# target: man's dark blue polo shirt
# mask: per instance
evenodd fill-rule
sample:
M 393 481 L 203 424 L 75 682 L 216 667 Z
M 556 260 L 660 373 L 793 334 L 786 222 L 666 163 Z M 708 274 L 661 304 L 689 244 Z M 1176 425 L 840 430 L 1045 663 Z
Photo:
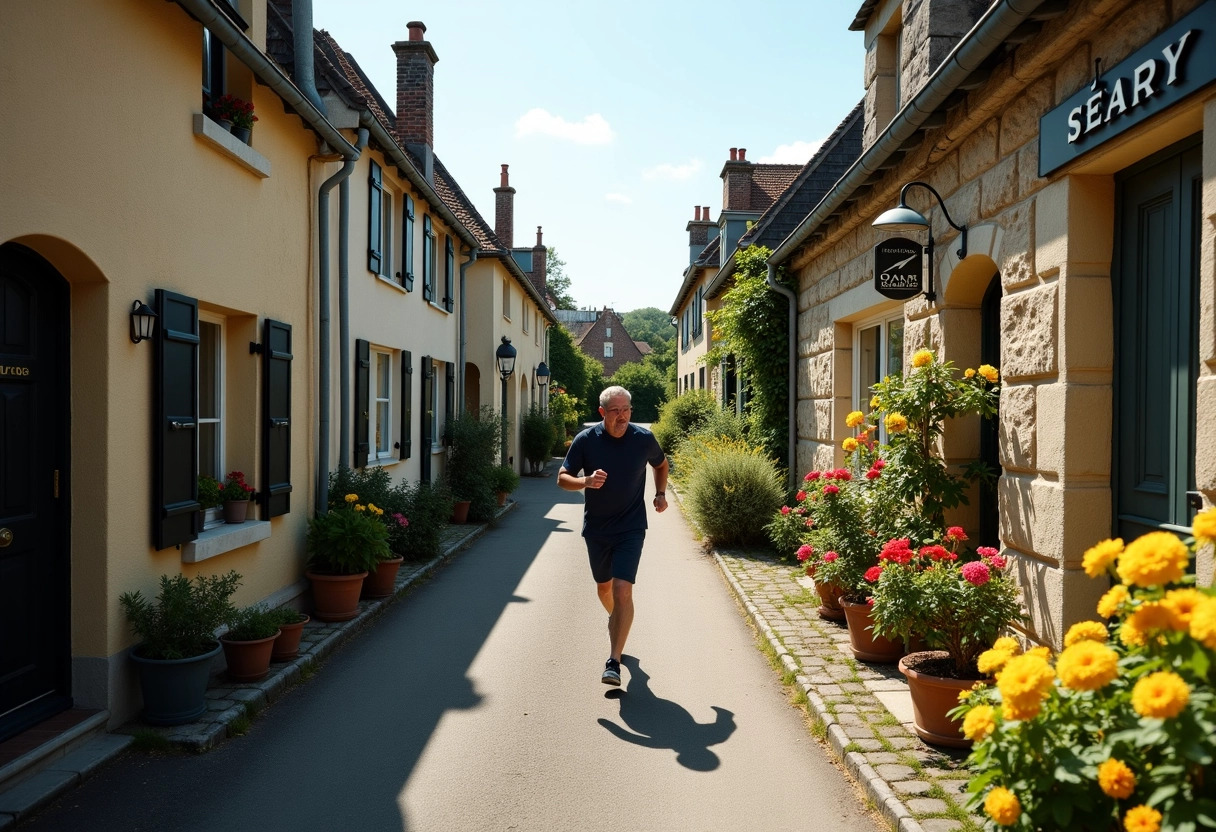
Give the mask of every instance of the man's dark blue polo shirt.
M 583 537 L 611 535 L 646 529 L 648 525 L 645 504 L 646 463 L 657 467 L 665 461 L 664 453 L 651 431 L 630 422 L 622 438 L 611 437 L 602 422 L 580 432 L 573 440 L 563 463 L 563 468 L 572 475 L 589 475 L 597 469 L 603 469 L 608 475 L 601 489 L 584 489 L 585 503 Z

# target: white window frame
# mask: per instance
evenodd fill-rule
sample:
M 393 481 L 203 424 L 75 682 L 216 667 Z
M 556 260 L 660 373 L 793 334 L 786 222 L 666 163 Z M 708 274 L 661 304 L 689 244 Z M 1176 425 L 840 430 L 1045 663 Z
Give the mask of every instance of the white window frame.
M 605 341 L 603 347 L 604 358 L 612 358 L 614 346 L 613 342 Z
M 432 382 L 430 386 L 430 394 L 429 411 L 430 415 L 432 444 L 430 449 L 433 454 L 443 451 L 442 438 L 440 427 L 443 423 L 440 417 L 440 400 L 439 389 L 441 385 L 440 379 L 443 375 L 444 367 L 442 362 L 432 361 Z
M 612 338 L 612 328 L 610 324 L 606 324 L 605 329 L 605 338 Z
M 902 374 L 903 368 L 903 334 L 906 330 L 906 320 L 901 307 L 853 323 L 852 408 L 868 414 L 871 409 L 869 404 L 872 393 L 862 387 L 862 336 L 864 332 L 877 328 L 879 333 L 879 364 L 876 381 L 892 374 L 891 325 L 896 323 L 900 324 L 899 366 L 897 370 Z M 878 437 L 881 442 L 887 442 L 886 426 L 880 424 Z
M 511 321 L 511 287 L 509 278 L 503 278 L 502 305 L 502 317 L 506 320 Z
M 215 417 L 203 417 L 200 412 L 195 439 L 196 459 L 201 453 L 200 442 L 203 424 L 215 424 L 215 458 L 213 462 L 216 479 L 222 483 L 226 473 L 224 452 L 225 444 L 224 418 L 226 406 L 226 352 L 225 348 L 226 320 L 223 316 L 210 312 L 198 310 L 200 334 L 204 325 L 217 327 L 213 358 L 215 365 Z M 208 508 L 204 515 L 204 530 L 223 524 L 222 506 Z M 204 353 L 200 341 L 199 359 L 200 365 L 199 380 L 200 386 L 204 377 L 203 369 Z M 202 399 L 202 390 L 196 392 L 201 405 Z M 204 470 L 199 458 L 199 470 Z
M 392 442 L 394 433 L 393 414 L 394 410 L 393 361 L 392 351 L 370 347 L 370 363 L 372 371 L 368 386 L 369 398 L 368 404 L 369 422 L 369 464 L 381 464 L 394 461 Z M 381 389 L 382 382 L 387 385 L 387 389 Z M 378 429 L 380 436 L 379 442 L 376 437 Z M 381 373 L 381 368 L 385 368 L 384 374 Z
M 383 176 L 382 170 L 381 193 L 381 247 L 380 270 L 379 276 L 390 282 L 401 285 L 395 276 L 401 272 L 395 266 L 395 259 L 399 260 L 400 254 L 394 244 L 394 239 L 397 226 L 395 219 L 398 215 L 394 207 L 401 196 Z

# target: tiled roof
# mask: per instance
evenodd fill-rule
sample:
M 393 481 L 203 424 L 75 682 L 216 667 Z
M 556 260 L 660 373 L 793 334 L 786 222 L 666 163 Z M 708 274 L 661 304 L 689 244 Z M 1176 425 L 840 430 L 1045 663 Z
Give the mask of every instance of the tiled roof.
M 805 166 L 794 164 L 755 164 L 752 170 L 752 189 L 749 204 L 755 209 L 768 208 L 789 186 Z
M 395 116 L 363 72 L 353 56 L 341 49 L 335 39 L 325 30 L 314 31 L 314 41 L 329 68 L 337 71 L 333 73 L 316 73 L 335 82 L 332 88 L 348 101 L 366 107 L 389 132 L 395 134 Z
M 633 340 L 634 344 L 642 355 L 647 355 L 652 353 L 653 349 L 648 342 L 644 341 Z
M 707 245 L 695 261 L 694 265 L 701 267 L 717 267 L 720 263 L 721 236 L 715 236 Z
M 580 345 L 583 340 L 591 331 L 594 327 L 596 322 L 578 322 L 567 326 L 572 335 L 575 344 Z
M 435 188 L 438 194 L 461 222 L 475 237 L 482 255 L 505 255 L 509 253 L 499 240 L 456 181 L 436 156 L 434 160 Z

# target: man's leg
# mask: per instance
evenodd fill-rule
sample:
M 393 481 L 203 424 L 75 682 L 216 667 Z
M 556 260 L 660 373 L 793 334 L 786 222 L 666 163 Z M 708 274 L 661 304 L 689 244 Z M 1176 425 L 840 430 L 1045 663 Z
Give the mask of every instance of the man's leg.
M 596 583 L 596 589 L 599 600 L 609 614 L 613 613 L 613 594 L 612 590 L 613 582 L 612 580 Z
M 619 662 L 631 627 L 634 615 L 634 606 L 632 596 L 633 583 L 615 577 L 611 582 L 611 596 L 614 607 L 610 610 L 609 627 L 611 658 Z

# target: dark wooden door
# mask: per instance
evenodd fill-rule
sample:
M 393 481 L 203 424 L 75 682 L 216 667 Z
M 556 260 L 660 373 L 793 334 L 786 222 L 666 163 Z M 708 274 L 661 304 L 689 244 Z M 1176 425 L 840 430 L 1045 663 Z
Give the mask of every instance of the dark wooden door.
M 1115 407 L 1113 468 L 1115 533 L 1128 541 L 1149 531 L 1164 529 L 1182 534 L 1188 533 L 1192 514 L 1185 494 L 1194 488 L 1195 400 L 1198 347 L 1198 275 L 1201 150 L 1197 136 L 1119 175 L 1117 182 L 1118 221 L 1113 281 L 1115 327 Z
M 47 262 L 26 247 L 8 243 L 0 248 L 0 741 L 70 705 L 69 574 L 67 475 L 68 364 L 67 357 L 68 286 L 65 280 Z

